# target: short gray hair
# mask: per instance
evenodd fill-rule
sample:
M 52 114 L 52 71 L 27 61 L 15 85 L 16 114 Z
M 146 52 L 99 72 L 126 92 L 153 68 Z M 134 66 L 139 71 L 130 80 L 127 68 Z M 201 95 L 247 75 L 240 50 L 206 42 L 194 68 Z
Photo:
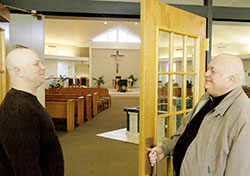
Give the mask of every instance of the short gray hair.
M 230 54 L 221 54 L 215 57 L 222 57 L 227 60 L 228 65 L 227 66 L 225 74 L 224 72 L 224 77 L 228 77 L 232 75 L 234 75 L 239 81 L 241 85 L 244 85 L 245 83 L 245 76 L 243 63 L 241 59 L 237 56 Z

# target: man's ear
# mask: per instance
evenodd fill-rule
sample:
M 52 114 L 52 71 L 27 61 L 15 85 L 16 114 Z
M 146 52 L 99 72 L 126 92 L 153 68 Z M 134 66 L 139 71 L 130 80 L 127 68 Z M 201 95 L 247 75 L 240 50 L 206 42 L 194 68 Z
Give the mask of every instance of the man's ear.
M 233 75 L 230 76 L 230 81 L 234 82 L 235 80 L 235 76 Z
M 16 75 L 20 76 L 18 77 L 23 77 L 23 75 L 20 69 L 21 68 L 16 67 L 13 67 L 13 69 Z

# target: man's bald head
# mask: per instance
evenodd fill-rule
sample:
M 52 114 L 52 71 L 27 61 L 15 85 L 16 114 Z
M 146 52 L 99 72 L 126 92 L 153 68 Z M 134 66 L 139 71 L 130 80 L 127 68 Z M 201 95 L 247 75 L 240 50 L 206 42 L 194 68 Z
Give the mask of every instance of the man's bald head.
M 29 62 L 32 58 L 37 57 L 39 57 L 33 50 L 24 48 L 19 48 L 11 51 L 7 56 L 7 68 L 10 74 L 12 74 L 13 68 L 16 67 L 21 68 L 25 67 L 27 62 Z
M 229 54 L 221 54 L 217 56 L 208 64 L 208 69 L 206 73 L 205 74 L 205 83 L 204 88 L 208 90 L 206 91 L 211 95 L 215 97 L 220 96 L 234 89 L 244 83 L 244 71 L 243 64 L 240 58 L 236 56 Z
M 7 68 L 10 74 L 10 76 L 13 89 L 14 88 L 35 94 L 36 90 L 44 81 L 45 68 L 43 64 L 42 65 L 41 60 L 38 54 L 34 51 L 30 49 L 20 48 L 19 49 L 15 49 L 8 54 L 7 57 Z
M 239 84 L 244 84 L 245 81 L 244 70 L 243 64 L 241 59 L 237 56 L 230 54 L 221 54 L 213 58 L 214 62 L 216 59 L 217 64 L 221 65 L 222 68 L 224 73 L 224 76 L 227 77 L 231 75 L 234 75 L 234 77 Z

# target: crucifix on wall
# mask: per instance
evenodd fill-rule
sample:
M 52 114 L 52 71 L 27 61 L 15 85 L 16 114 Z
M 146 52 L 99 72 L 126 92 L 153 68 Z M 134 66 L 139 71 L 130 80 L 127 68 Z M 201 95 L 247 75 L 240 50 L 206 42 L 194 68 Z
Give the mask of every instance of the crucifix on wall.
M 119 52 L 117 49 L 116 54 L 111 54 L 111 56 L 114 60 L 115 58 L 116 66 L 116 72 L 118 75 L 119 71 L 119 65 L 122 58 L 122 57 L 126 56 L 123 54 L 119 54 Z

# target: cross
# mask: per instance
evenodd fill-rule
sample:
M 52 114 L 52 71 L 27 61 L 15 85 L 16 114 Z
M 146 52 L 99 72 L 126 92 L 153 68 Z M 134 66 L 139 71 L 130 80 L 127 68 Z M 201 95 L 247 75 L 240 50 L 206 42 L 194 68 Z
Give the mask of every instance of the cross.
M 116 54 L 111 54 L 111 57 L 115 59 L 116 63 L 116 73 L 119 73 L 119 64 L 122 58 L 122 57 L 126 56 L 122 54 L 119 54 L 119 52 L 117 49 Z

